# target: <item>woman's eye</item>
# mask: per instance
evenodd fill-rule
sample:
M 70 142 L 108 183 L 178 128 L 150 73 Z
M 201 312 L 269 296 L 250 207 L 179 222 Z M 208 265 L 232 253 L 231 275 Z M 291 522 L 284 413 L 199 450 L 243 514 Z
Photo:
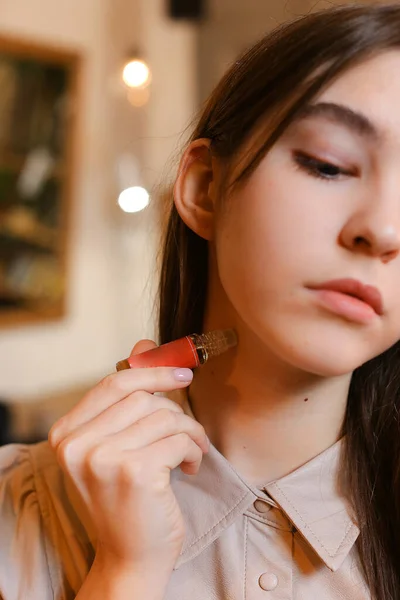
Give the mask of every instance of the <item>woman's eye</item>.
M 344 169 L 334 164 L 324 161 L 322 161 L 313 157 L 297 151 L 294 155 L 294 161 L 296 166 L 314 176 L 326 180 L 337 180 L 342 175 L 354 175 L 354 173 Z

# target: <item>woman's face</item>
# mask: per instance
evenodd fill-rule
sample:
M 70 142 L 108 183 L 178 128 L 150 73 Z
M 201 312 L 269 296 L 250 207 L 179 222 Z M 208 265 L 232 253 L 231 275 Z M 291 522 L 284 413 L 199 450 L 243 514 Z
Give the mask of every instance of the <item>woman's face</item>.
M 229 301 L 242 323 L 280 358 L 296 367 L 324 376 L 345 374 L 392 346 L 400 337 L 400 80 L 400 52 L 394 51 L 377 56 L 343 74 L 310 103 L 315 106 L 290 126 L 247 181 L 234 190 L 224 202 L 217 217 L 214 241 L 219 278 Z M 377 288 L 381 296 L 383 308 L 380 315 L 367 305 L 352 301 L 348 296 L 318 292 L 312 288 L 328 281 L 349 278 Z

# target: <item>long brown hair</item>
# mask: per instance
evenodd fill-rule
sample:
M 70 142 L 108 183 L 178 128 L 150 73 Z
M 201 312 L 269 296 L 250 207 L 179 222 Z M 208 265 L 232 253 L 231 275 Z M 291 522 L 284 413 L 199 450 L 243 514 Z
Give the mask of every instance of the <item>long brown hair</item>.
M 395 4 L 376 6 L 353 5 L 320 11 L 282 25 L 262 39 L 236 62 L 224 77 L 210 98 L 190 139 L 210 138 L 213 154 L 228 161 L 241 148 L 254 128 L 262 127 L 268 116 L 268 125 L 261 143 L 246 157 L 246 162 L 237 181 L 243 181 L 255 168 L 302 108 L 325 86 L 348 68 L 382 51 L 400 48 L 400 6 Z M 400 600 L 400 568 L 398 564 L 400 553 L 400 342 L 387 351 L 357 369 L 352 378 L 343 430 L 346 434 L 341 471 L 361 532 L 357 542 L 362 565 L 373 598 L 380 600 Z M 159 292 L 159 342 L 164 343 L 192 332 L 202 331 L 208 276 L 208 243 L 190 230 L 180 218 L 171 198 L 163 247 Z

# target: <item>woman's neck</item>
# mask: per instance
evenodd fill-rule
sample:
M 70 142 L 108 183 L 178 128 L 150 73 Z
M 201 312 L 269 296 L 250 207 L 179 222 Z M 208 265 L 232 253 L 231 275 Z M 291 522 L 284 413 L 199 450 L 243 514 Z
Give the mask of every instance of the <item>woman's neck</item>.
M 223 355 L 214 359 L 197 371 L 189 390 L 190 405 L 196 418 L 204 427 L 212 443 L 231 463 L 247 482 L 257 486 L 262 486 L 289 473 L 310 460 L 335 443 L 340 437 L 344 418 L 351 375 L 331 378 L 325 378 L 299 372 L 274 360 L 251 363 L 240 356 L 240 351 L 229 351 Z

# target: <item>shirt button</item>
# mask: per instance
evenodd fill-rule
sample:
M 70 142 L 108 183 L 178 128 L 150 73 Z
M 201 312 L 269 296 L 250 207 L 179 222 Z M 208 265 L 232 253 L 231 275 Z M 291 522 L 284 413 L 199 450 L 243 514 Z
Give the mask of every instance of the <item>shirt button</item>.
M 266 513 L 270 511 L 272 507 L 271 505 L 266 502 L 262 500 L 257 499 L 254 503 L 254 506 L 256 510 L 260 513 Z
M 266 591 L 271 591 L 273 590 L 277 587 L 278 583 L 278 578 L 275 574 L 271 573 L 265 573 L 260 576 L 259 580 L 259 584 L 262 589 Z

